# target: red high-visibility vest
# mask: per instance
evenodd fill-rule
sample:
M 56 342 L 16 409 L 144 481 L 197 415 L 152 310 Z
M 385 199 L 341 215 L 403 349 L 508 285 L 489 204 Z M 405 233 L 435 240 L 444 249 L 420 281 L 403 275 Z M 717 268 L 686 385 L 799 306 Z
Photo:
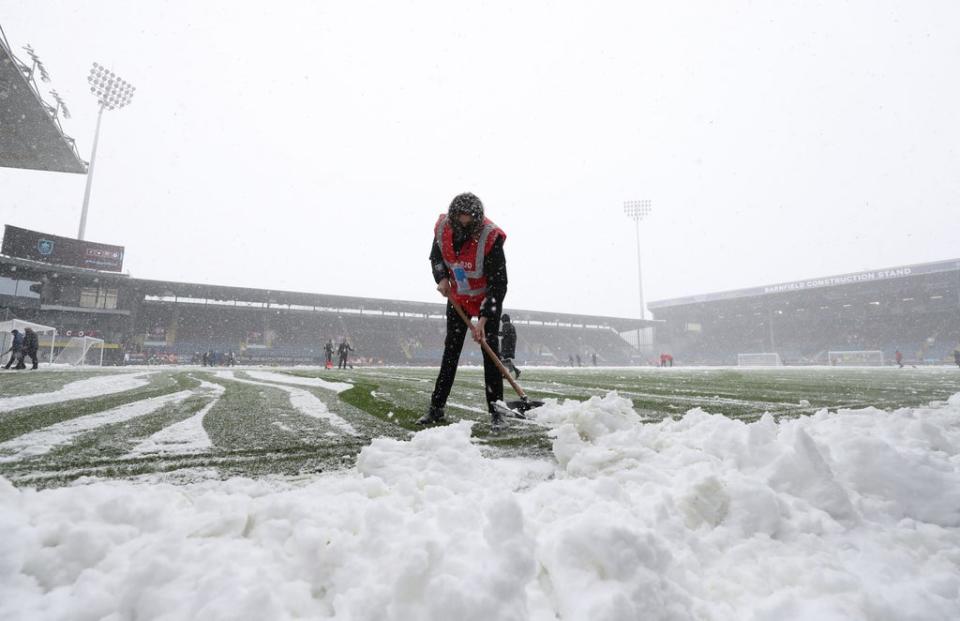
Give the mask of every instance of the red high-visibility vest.
M 465 241 L 458 253 L 453 250 L 453 229 L 449 222 L 447 214 L 441 214 L 435 226 L 435 237 L 441 250 L 443 259 L 450 273 L 451 292 L 450 296 L 471 316 L 478 316 L 487 291 L 487 277 L 483 272 L 484 257 L 492 248 L 498 237 L 506 238 L 506 234 L 488 218 L 484 218 L 483 225 L 477 233 Z

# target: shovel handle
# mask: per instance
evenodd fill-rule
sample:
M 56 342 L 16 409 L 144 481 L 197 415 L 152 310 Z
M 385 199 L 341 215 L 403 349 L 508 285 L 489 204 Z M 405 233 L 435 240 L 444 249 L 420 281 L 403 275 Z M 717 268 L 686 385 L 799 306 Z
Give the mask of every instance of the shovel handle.
M 510 384 L 523 401 L 528 398 L 523 390 L 510 374 L 498 357 L 492 350 L 484 338 L 480 342 L 481 347 L 490 360 L 494 363 L 504 377 Z M 472 322 L 457 302 L 452 298 L 448 298 L 448 300 L 464 322 L 469 327 L 473 326 Z

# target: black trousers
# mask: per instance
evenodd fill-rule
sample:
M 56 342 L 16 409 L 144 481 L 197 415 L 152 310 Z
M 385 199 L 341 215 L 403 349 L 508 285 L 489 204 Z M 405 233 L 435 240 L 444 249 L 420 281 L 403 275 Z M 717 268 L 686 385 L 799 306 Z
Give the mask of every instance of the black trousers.
M 342 354 L 339 357 L 338 369 L 346 369 L 347 367 L 347 354 Z
M 24 363 L 25 359 L 29 357 L 32 361 L 32 368 L 36 369 L 38 365 L 37 350 L 25 350 L 21 359 L 18 365 L 18 368 L 25 368 Z
M 10 352 L 10 357 L 7 363 L 4 368 L 9 370 L 12 365 L 19 365 L 22 354 L 21 350 L 15 350 Z
M 448 301 L 446 312 L 447 329 L 441 366 L 431 399 L 431 406 L 444 407 L 455 379 L 460 356 L 468 328 Z M 490 404 L 503 400 L 503 378 L 496 365 L 483 353 L 486 400 L 490 410 Z M 499 353 L 499 316 L 495 319 L 488 319 L 485 325 L 485 340 L 495 354 Z

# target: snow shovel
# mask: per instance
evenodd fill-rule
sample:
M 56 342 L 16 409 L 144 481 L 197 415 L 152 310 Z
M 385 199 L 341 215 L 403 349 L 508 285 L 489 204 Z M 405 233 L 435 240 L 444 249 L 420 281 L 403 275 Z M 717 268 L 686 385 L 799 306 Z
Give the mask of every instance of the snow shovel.
M 544 405 L 544 401 L 530 400 L 522 389 L 484 339 L 480 341 L 481 348 L 487 356 L 496 366 L 504 377 L 510 384 L 520 398 L 520 399 L 505 402 L 510 411 L 500 413 L 522 418 L 526 418 L 524 414 L 530 410 Z M 448 298 L 453 307 L 468 327 L 472 327 L 473 325 L 470 319 L 455 300 Z

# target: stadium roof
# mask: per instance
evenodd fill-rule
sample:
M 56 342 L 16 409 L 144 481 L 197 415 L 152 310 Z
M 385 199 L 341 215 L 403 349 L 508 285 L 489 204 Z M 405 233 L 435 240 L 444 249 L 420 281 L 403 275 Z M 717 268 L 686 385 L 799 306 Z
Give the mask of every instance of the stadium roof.
M 51 107 L 43 101 L 30 74 L 29 66 L 20 61 L 13 53 L 0 29 L 0 166 L 6 167 L 82 174 L 87 172 L 86 163 L 80 158 L 73 139 L 65 135 Z
M 420 315 L 445 315 L 445 304 L 375 298 L 283 291 L 140 279 L 131 278 L 129 284 L 145 295 L 167 298 L 171 297 L 222 302 L 230 301 L 260 303 L 278 307 L 289 306 L 370 312 L 400 313 Z M 580 325 L 592 325 L 607 326 L 621 332 L 652 326 L 659 323 L 651 320 L 526 310 L 510 308 L 508 312 L 513 320 Z
M 126 274 L 53 264 L 7 256 L 0 254 L 0 276 L 15 277 L 19 275 L 22 279 L 39 278 L 53 273 L 57 274 L 73 275 L 83 278 L 96 279 L 100 281 L 129 281 L 130 277 Z
M 761 296 L 766 296 L 798 291 L 818 289 L 917 276 L 941 272 L 960 271 L 960 259 L 952 259 L 936 262 L 910 265 L 795 281 L 763 286 L 649 302 L 648 306 L 651 310 L 668 308 L 693 304 L 697 304 Z
M 292 307 L 306 309 L 398 313 L 417 315 L 444 315 L 446 304 L 349 296 L 285 291 L 133 278 L 124 274 L 48 264 L 24 259 L 0 256 L 0 276 L 31 280 L 39 280 L 52 275 L 76 277 L 80 281 L 96 282 L 134 290 L 139 294 L 163 300 L 199 303 L 222 304 L 242 306 L 251 304 L 264 305 L 274 308 Z M 655 325 L 662 322 L 639 319 L 514 309 L 508 311 L 514 321 L 530 321 L 550 324 L 593 325 L 609 327 L 621 333 Z

